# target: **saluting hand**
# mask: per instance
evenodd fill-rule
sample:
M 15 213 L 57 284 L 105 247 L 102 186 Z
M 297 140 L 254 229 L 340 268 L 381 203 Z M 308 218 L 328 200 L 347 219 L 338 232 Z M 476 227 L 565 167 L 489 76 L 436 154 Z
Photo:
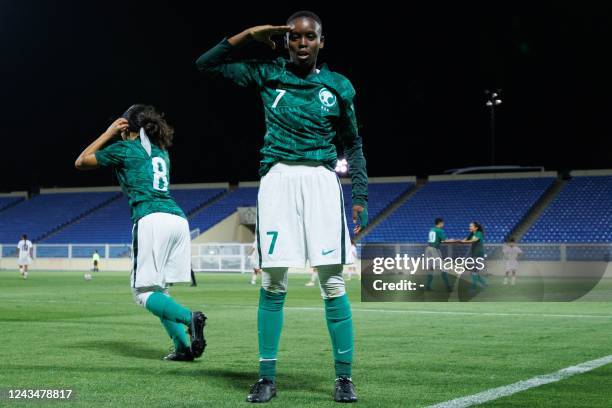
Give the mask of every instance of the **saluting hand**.
M 272 49 L 276 49 L 276 45 L 274 41 L 272 41 L 271 37 L 277 35 L 281 35 L 291 31 L 293 26 L 283 25 L 285 26 L 262 25 L 253 27 L 248 30 L 250 37 L 255 40 L 269 45 Z

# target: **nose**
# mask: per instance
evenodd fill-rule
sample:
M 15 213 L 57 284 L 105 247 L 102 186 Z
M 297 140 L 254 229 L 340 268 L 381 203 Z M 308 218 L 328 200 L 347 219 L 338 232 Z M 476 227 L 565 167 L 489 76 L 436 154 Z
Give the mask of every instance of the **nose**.
M 300 48 L 304 48 L 307 47 L 307 40 L 305 36 L 301 36 L 299 42 L 299 46 Z

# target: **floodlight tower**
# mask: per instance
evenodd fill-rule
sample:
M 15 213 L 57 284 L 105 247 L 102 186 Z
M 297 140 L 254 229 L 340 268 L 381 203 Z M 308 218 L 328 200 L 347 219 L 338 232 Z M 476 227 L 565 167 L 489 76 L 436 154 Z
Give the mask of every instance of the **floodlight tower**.
M 502 90 L 498 88 L 494 90 L 485 89 L 486 101 L 486 105 L 490 111 L 490 127 L 491 149 L 491 165 L 495 165 L 496 160 L 495 157 L 495 109 L 502 104 L 501 94 Z

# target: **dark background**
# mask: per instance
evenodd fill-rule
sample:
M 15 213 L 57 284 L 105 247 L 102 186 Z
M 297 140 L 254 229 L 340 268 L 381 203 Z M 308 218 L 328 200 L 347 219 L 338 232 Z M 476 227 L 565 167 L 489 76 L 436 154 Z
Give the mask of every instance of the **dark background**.
M 129 1 L 63 2 L 2 0 L 0 4 L 0 60 L 2 160 L 0 190 L 33 189 L 38 187 L 107 185 L 115 183 L 109 170 L 80 173 L 72 167 L 77 154 L 133 102 L 156 104 L 176 128 L 172 159 L 173 183 L 255 180 L 264 130 L 263 111 L 256 93 L 223 83 L 211 82 L 197 72 L 193 61 L 222 38 L 261 23 L 283 24 L 292 11 L 311 9 L 322 17 L 327 43 L 318 60 L 349 77 L 357 90 L 356 104 L 370 176 L 437 174 L 448 168 L 490 164 L 489 112 L 485 106 L 484 88 L 503 88 L 502 103 L 497 116 L 497 164 L 544 165 L 548 170 L 611 168 L 612 150 L 610 119 L 612 6 L 597 4 L 546 2 L 531 5 L 493 2 L 448 6 L 443 3 L 396 5 L 368 1 L 369 6 L 342 6 L 336 2 L 296 3 L 262 3 L 245 7 L 236 2 L 159 2 Z M 243 51 L 260 57 L 278 55 L 261 45 L 253 45 Z

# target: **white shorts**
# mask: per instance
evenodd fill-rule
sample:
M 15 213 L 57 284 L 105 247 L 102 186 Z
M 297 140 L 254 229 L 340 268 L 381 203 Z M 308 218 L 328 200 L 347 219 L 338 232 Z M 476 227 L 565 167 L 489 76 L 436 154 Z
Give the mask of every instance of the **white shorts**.
M 290 267 L 305 268 L 307 261 L 314 266 L 352 263 L 350 236 L 347 226 L 341 185 L 335 173 L 321 165 L 310 164 L 276 163 L 261 180 L 258 196 L 258 205 L 256 234 L 258 263 L 264 268 L 277 267 Z
M 133 266 L 131 280 L 132 288 L 151 288 L 157 290 L 166 288 L 168 283 L 191 282 L 191 243 L 189 227 L 186 219 L 176 215 L 165 213 L 153 213 L 142 218 L 133 226 Z
M 32 260 L 31 259 L 29 256 L 24 256 L 26 257 L 19 257 L 18 262 L 18 264 L 19 266 L 30 265 Z
M 505 272 L 507 272 L 516 271 L 518 268 L 518 262 L 516 261 L 506 261 L 505 264 Z

